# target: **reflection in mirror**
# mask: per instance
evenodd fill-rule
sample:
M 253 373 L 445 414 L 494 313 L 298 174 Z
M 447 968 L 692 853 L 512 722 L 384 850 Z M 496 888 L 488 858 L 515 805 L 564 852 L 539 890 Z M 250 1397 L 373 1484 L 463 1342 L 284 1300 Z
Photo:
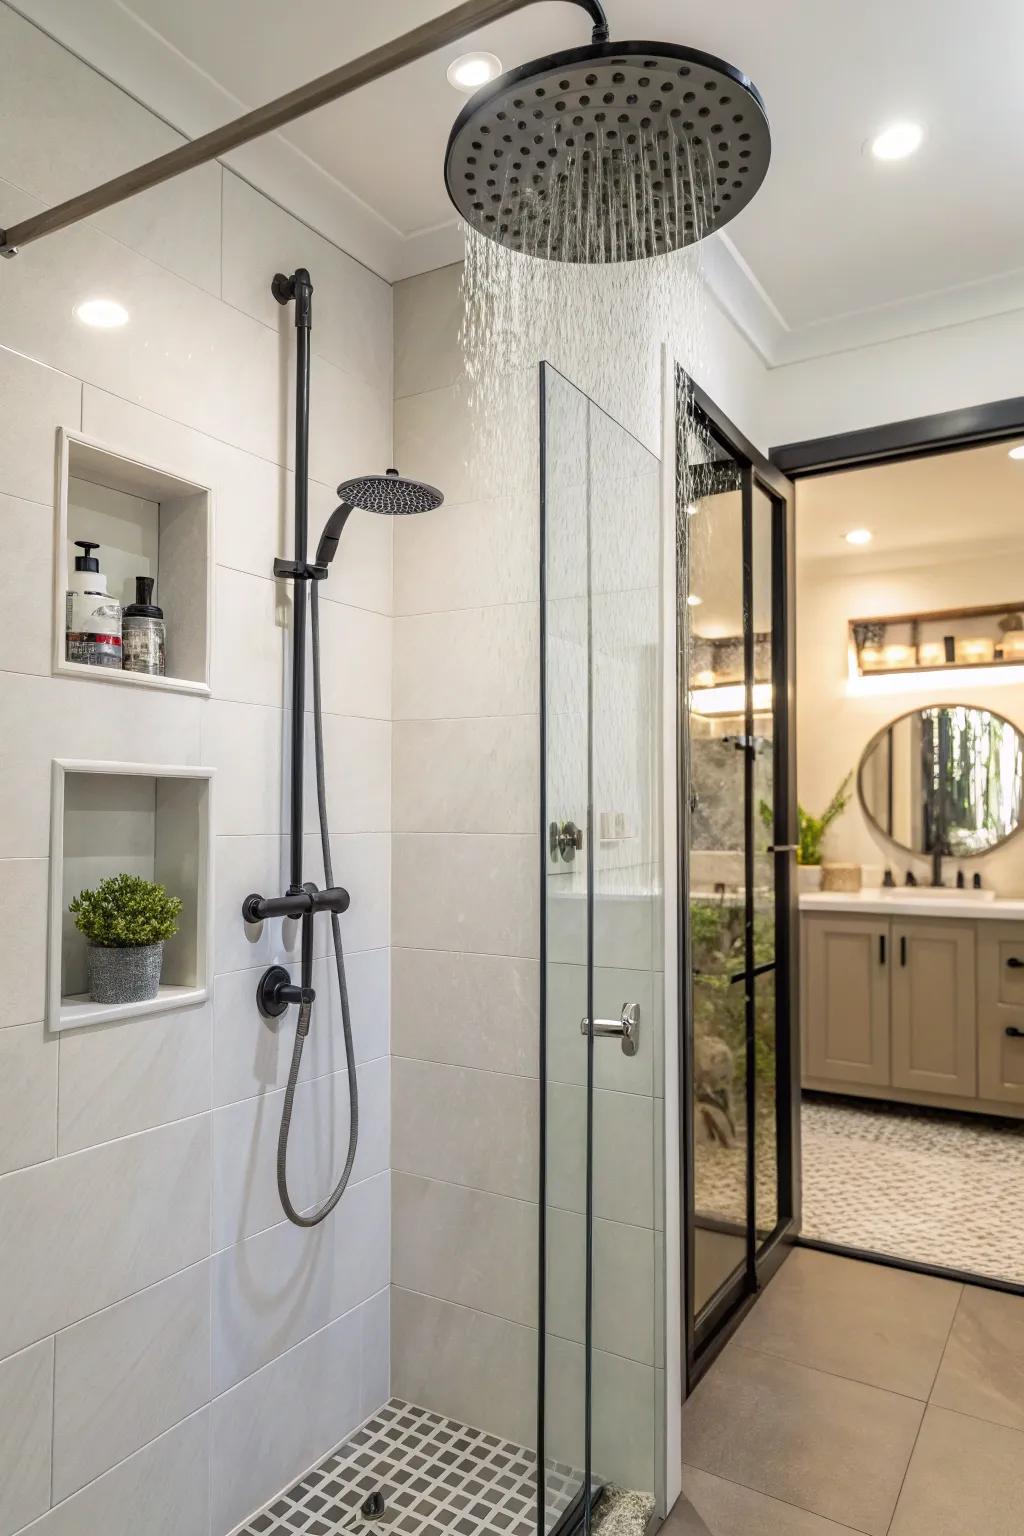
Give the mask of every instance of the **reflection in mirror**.
M 901 847 L 913 853 L 939 853 L 961 858 L 987 853 L 1011 836 L 1021 824 L 1024 738 L 1010 722 L 988 710 L 964 705 L 945 705 L 914 711 L 893 721 L 872 740 L 860 761 L 858 786 L 863 809 L 876 828 Z

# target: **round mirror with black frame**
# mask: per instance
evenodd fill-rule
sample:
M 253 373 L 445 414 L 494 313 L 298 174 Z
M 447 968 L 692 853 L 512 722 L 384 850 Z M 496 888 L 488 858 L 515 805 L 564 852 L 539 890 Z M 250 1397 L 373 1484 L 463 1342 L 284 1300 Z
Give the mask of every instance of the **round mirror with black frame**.
M 857 780 L 860 802 L 869 821 L 883 835 L 908 852 L 966 858 L 990 853 L 1019 830 L 1024 812 L 1024 736 L 1009 720 L 986 708 L 963 704 L 942 704 L 913 710 L 891 721 L 870 741 L 860 761 Z

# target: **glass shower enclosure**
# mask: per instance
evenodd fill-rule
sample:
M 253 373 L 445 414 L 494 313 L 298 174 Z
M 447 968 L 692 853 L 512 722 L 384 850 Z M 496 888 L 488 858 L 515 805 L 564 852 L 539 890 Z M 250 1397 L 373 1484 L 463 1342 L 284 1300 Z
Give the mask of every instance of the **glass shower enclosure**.
M 540 1379 L 538 1430 L 542 1476 L 538 1514 L 543 1533 L 590 1518 L 625 1496 L 635 1519 L 663 1507 L 658 1449 L 664 1391 L 662 1280 L 665 1232 L 659 1174 L 663 1125 L 663 966 L 661 752 L 661 461 L 552 366 L 541 367 L 542 644 L 541 1237 Z

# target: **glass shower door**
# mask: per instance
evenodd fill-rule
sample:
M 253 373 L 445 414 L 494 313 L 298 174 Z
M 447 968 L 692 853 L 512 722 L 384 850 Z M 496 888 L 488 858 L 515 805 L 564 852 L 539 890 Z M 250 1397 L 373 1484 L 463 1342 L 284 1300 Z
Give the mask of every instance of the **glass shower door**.
M 658 1338 L 661 1222 L 655 1175 L 660 1123 L 662 1017 L 660 736 L 660 466 L 657 458 L 555 370 L 542 369 L 543 687 L 542 1164 L 541 1424 L 544 1490 L 541 1530 L 578 1522 L 588 1528 L 593 1507 L 610 1485 L 640 1494 L 654 1507 L 660 1362 Z

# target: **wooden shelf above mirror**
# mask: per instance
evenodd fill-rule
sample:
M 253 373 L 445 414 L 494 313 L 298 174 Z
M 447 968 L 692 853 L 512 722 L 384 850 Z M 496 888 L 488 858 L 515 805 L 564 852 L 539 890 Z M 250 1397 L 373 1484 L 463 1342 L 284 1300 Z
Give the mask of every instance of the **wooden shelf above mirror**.
M 1024 666 L 1024 601 L 1004 604 L 907 614 L 857 618 L 849 620 L 849 647 L 850 675 L 854 677 L 941 671 L 965 671 L 985 667 Z

